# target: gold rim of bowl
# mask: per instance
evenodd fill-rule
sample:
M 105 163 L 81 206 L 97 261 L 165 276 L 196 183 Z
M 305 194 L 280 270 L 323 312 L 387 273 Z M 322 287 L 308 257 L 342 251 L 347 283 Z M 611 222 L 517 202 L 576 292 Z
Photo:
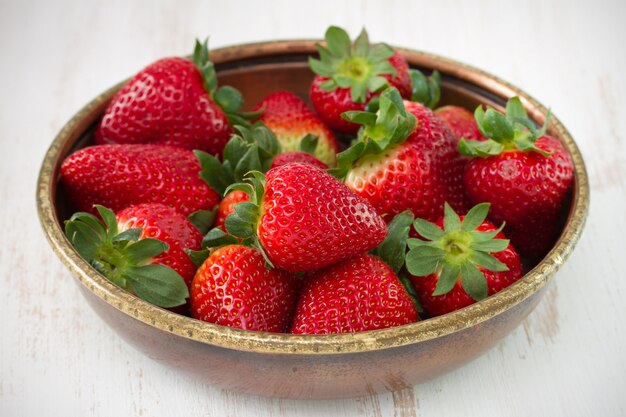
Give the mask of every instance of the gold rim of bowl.
M 37 201 L 39 217 L 46 236 L 56 254 L 85 287 L 102 300 L 136 320 L 166 332 L 203 343 L 230 349 L 262 353 L 301 354 L 335 354 L 364 352 L 413 344 L 444 336 L 481 323 L 513 307 L 542 288 L 570 255 L 582 232 L 589 206 L 589 190 L 588 179 L 582 155 L 569 133 L 556 117 L 552 118 L 550 133 L 562 141 L 570 153 L 574 162 L 575 176 L 571 207 L 564 230 L 553 248 L 540 263 L 513 285 L 489 298 L 453 313 L 398 327 L 355 333 L 332 335 L 299 335 L 268 333 L 243 330 L 208 323 L 179 315 L 152 305 L 115 286 L 80 257 L 67 240 L 57 218 L 54 201 L 60 164 L 78 138 L 94 121 L 94 112 L 101 111 L 124 81 L 101 94 L 85 106 L 62 128 L 44 157 L 37 184 Z M 531 117 L 539 123 L 543 123 L 547 109 L 534 99 L 516 87 L 486 72 L 453 60 L 428 53 L 400 48 L 395 48 L 405 56 L 410 65 L 436 69 L 443 73 L 472 83 L 502 98 L 520 96 Z M 315 40 L 298 40 L 255 43 L 217 49 L 211 52 L 211 58 L 217 64 L 244 59 L 286 54 L 315 54 Z

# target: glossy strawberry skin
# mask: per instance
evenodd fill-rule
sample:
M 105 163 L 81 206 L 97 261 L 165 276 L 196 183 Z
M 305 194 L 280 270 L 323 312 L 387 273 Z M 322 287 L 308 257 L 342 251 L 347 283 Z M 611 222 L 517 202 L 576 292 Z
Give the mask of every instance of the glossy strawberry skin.
M 434 111 L 437 117 L 444 121 L 446 125 L 451 129 L 458 139 L 464 138 L 471 140 L 485 140 L 485 137 L 480 133 L 473 114 L 468 110 L 459 106 L 449 105 L 438 108 Z
M 318 144 L 314 155 L 327 165 L 335 165 L 336 155 L 339 151 L 339 143 L 334 134 L 319 117 L 309 108 L 305 102 L 293 93 L 286 91 L 279 91 L 271 94 L 258 104 L 256 110 L 264 109 L 259 121 L 263 121 L 276 136 L 281 146 L 282 152 L 298 151 L 301 139 L 308 134 L 312 134 L 318 137 Z
M 518 150 L 506 151 L 498 155 L 485 158 L 473 158 L 468 164 L 464 179 L 464 183 L 470 198 L 473 202 L 490 202 L 491 206 L 489 218 L 496 223 L 506 222 L 505 232 L 520 253 L 532 259 L 536 259 L 545 255 L 554 243 L 559 233 L 559 217 L 574 175 L 572 159 L 563 146 L 557 139 L 545 135 L 535 142 L 536 147 L 552 153 L 549 157 L 536 152 L 523 152 Z
M 324 334 L 356 332 L 379 329 L 412 323 L 418 320 L 417 312 L 413 303 L 395 274 L 384 262 L 373 256 L 365 254 L 356 257 L 305 276 L 306 281 L 299 298 L 293 323 L 291 329 L 291 333 L 300 334 Z
M 198 149 L 213 154 L 221 153 L 232 132 L 224 112 L 213 100 L 204 88 L 201 73 L 191 61 L 181 58 L 164 58 L 150 65 L 138 73 L 116 94 L 95 131 L 95 144 L 131 144 L 150 143 L 176 146 L 191 150 Z
M 218 249 L 209 256 L 198 270 L 190 288 L 190 297 L 192 316 L 198 319 L 216 324 L 250 330 L 273 332 L 287 332 L 295 306 L 297 290 L 297 281 L 292 274 L 276 269 L 267 269 L 262 255 L 255 249 L 239 245 L 229 245 Z
M 328 166 L 314 156 L 305 152 L 288 152 L 277 155 L 272 162 L 271 168 L 273 168 L 291 163 L 302 163 L 311 165 L 324 170 L 328 168 Z
M 184 216 L 171 207 L 156 203 L 151 203 L 131 206 L 117 213 L 117 219 L 119 232 L 134 228 L 142 228 L 140 239 L 149 238 L 160 240 L 169 246 L 168 250 L 154 258 L 151 263 L 161 264 L 173 268 L 184 280 L 189 287 L 197 269 L 183 249 L 188 249 L 196 251 L 200 250 L 203 236 L 195 226 Z
M 319 85 L 328 79 L 328 78 L 317 75 L 314 79 L 310 91 L 310 97 L 312 104 L 316 111 L 320 116 L 330 127 L 343 134 L 352 135 L 356 134 L 360 126 L 345 120 L 341 117 L 342 113 L 348 111 L 363 111 L 367 103 L 374 97 L 380 94 L 380 92 L 369 92 L 364 103 L 357 103 L 352 100 L 349 88 L 338 88 L 329 92 L 323 90 Z M 409 67 L 403 56 L 397 52 L 388 59 L 397 72 L 396 77 L 389 74 L 383 75 L 389 82 L 390 86 L 395 86 L 403 97 L 409 99 L 412 93 L 410 76 L 408 72 Z
M 244 202 L 249 202 L 249 197 L 245 192 L 238 190 L 233 190 L 227 194 L 221 201 L 218 206 L 215 220 L 214 227 L 218 227 L 225 231 L 225 223 L 226 219 L 230 214 L 234 212 L 234 206 L 239 203 Z
M 345 182 L 348 187 L 367 200 L 388 220 L 404 210 L 410 210 L 418 217 L 434 222 L 442 216 L 444 203 L 448 201 L 455 210 L 464 212 L 471 207 L 463 189 L 462 177 L 466 161 L 456 150 L 456 140 L 452 132 L 426 107 L 417 103 L 405 101 L 406 110 L 418 118 L 416 130 L 402 143 L 379 155 L 366 157 L 356 163 L 347 175 Z
M 257 228 L 259 240 L 273 264 L 279 268 L 294 272 L 300 272 L 316 270 L 372 249 L 385 239 L 387 230 L 383 220 L 368 202 L 355 194 L 336 179 L 322 170 L 307 164 L 293 163 L 272 169 L 266 173 L 265 193 L 261 208 L 261 215 Z
M 212 209 L 219 201 L 219 195 L 199 178 L 200 165 L 193 152 L 182 148 L 160 145 L 100 145 L 82 149 L 67 157 L 61 167 L 61 181 L 74 208 L 79 211 L 95 213 L 94 204 L 100 204 L 116 212 L 132 205 L 146 203 L 162 203 L 173 207 L 184 216 L 196 211 Z
M 423 277 L 409 276 L 418 295 L 421 304 L 425 312 L 430 316 L 437 316 L 449 313 L 470 305 L 476 302 L 464 291 L 460 278 L 450 292 L 442 295 L 433 296 L 439 277 L 439 272 Z M 479 270 L 483 272 L 487 280 L 488 288 L 488 295 L 490 296 L 509 286 L 523 276 L 520 257 L 510 243 L 505 250 L 490 254 L 509 267 L 509 271 L 496 272 L 490 271 L 478 266 Z M 496 230 L 496 226 L 486 220 L 476 230 L 480 232 L 487 232 Z M 507 239 L 501 231 L 496 235 L 496 239 Z M 443 218 L 436 223 L 441 227 L 443 226 Z

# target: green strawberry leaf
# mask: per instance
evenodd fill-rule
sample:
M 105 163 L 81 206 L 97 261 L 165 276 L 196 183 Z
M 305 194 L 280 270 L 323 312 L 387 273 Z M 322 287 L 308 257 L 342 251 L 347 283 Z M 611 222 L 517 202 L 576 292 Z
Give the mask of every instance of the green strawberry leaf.
M 189 296 L 189 291 L 182 278 L 172 269 L 163 265 L 153 264 L 154 265 L 134 266 L 128 267 L 124 274 L 124 278 L 126 279 L 131 290 L 141 298 L 155 305 L 168 308 L 178 306 L 184 304 Z
M 440 227 L 433 223 L 420 218 L 416 218 L 413 224 L 415 231 L 425 238 L 431 240 L 438 240 L 443 236 L 444 232 Z
M 397 274 L 403 266 L 405 261 L 407 241 L 410 228 L 414 215 L 408 210 L 401 213 L 397 214 L 387 226 L 387 235 L 384 241 L 371 252 L 376 255 L 388 265 Z
M 469 232 L 474 230 L 480 226 L 486 219 L 490 207 L 490 203 L 482 203 L 475 206 L 468 211 L 463 220 L 461 224 L 461 230 Z
M 307 134 L 300 140 L 299 149 L 301 151 L 309 154 L 314 155 L 317 148 L 318 142 L 319 140 L 317 136 L 312 134 Z
M 462 155 L 470 157 L 486 157 L 500 154 L 504 149 L 504 145 L 493 140 L 489 139 L 483 141 L 471 140 L 461 138 L 458 144 L 458 150 Z
M 458 279 L 460 274 L 460 268 L 457 266 L 448 264 L 444 264 L 441 270 L 437 283 L 436 287 L 432 295 L 436 296 L 445 294 L 452 290 Z
M 470 262 L 468 262 L 461 265 L 462 286 L 465 292 L 476 301 L 479 301 L 487 297 L 488 293 L 488 289 L 486 280 L 484 274 L 478 270 L 474 264 Z
M 440 89 L 441 77 L 439 72 L 435 70 L 431 76 L 427 77 L 420 71 L 416 69 L 410 69 L 409 73 L 412 85 L 412 101 L 421 103 L 430 108 L 433 109 L 437 106 L 440 98 Z
M 219 227 L 215 227 L 208 232 L 204 237 L 202 243 L 202 249 L 215 248 L 232 244 L 236 244 L 240 241 L 237 238 L 225 232 Z
M 191 260 L 194 265 L 198 268 L 199 268 L 210 255 L 211 251 L 210 249 L 204 249 L 197 251 L 191 250 L 187 248 L 183 249 L 187 254 Z
M 169 245 L 159 240 L 150 238 L 146 238 L 138 241 L 127 247 L 125 251 L 126 257 L 132 264 L 138 264 L 144 261 L 159 255 L 169 249 Z
M 190 214 L 188 218 L 193 225 L 203 234 L 206 234 L 211 228 L 215 220 L 217 213 L 217 206 L 213 210 L 199 210 Z
M 407 269 L 412 275 L 419 276 L 426 276 L 435 272 L 438 268 L 444 257 L 444 252 L 439 248 L 428 246 L 421 246 L 421 247 L 410 250 L 406 256 L 406 261 L 405 261 Z

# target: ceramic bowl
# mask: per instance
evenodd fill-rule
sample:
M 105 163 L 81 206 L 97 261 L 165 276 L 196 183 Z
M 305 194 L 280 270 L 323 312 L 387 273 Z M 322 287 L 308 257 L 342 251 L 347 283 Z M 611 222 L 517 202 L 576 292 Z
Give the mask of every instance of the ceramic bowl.
M 40 219 L 46 236 L 55 252 L 76 278 L 82 293 L 95 312 L 124 339 L 154 360 L 196 376 L 202 380 L 229 389 L 268 396 L 291 398 L 332 398 L 364 395 L 407 388 L 454 369 L 485 352 L 520 324 L 543 297 L 548 282 L 570 254 L 581 234 L 589 206 L 589 187 L 583 159 L 573 139 L 557 118 L 553 118 L 549 133 L 561 140 L 572 156 L 575 168 L 575 181 L 563 218 L 564 230 L 552 250 L 517 283 L 495 295 L 457 312 L 399 327 L 353 334 L 310 336 L 254 332 L 213 325 L 176 314 L 154 306 L 116 287 L 81 258 L 64 236 L 61 223 L 71 214 L 58 184 L 60 164 L 67 155 L 90 142 L 93 129 L 114 94 L 124 83 L 120 83 L 92 100 L 65 125 L 53 142 L 44 159 L 38 180 L 37 201 Z M 307 57 L 315 53 L 315 41 L 280 41 L 230 47 L 212 51 L 211 58 L 215 62 L 220 85 L 233 85 L 243 93 L 248 105 L 252 106 L 272 91 L 289 89 L 306 98 L 313 75 L 307 65 Z M 518 94 L 532 119 L 541 125 L 547 109 L 518 88 L 488 73 L 455 61 L 427 53 L 398 48 L 412 67 L 428 72 L 437 69 L 442 75 L 442 104 L 458 104 L 473 110 L 480 102 L 501 109 L 507 98 Z

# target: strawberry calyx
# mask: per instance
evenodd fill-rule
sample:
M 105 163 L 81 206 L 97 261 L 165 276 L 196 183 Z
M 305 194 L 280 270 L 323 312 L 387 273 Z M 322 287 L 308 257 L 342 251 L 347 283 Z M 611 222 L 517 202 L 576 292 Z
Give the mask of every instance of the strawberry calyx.
M 359 130 L 356 143 L 337 155 L 337 167 L 328 171 L 341 180 L 345 177 L 355 161 L 368 155 L 377 155 L 382 153 L 393 146 L 403 143 L 414 130 L 416 126 L 416 118 L 405 109 L 401 95 L 395 87 L 390 87 L 381 93 L 377 101 L 377 105 L 370 107 L 369 111 L 350 111 L 342 113 L 342 118 L 351 122 L 362 125 Z
M 208 232 L 204 237 L 201 244 L 201 250 L 196 251 L 189 249 L 184 249 L 196 267 L 200 267 L 209 256 L 214 249 L 231 244 L 239 244 L 239 239 L 225 232 L 220 227 L 215 227 Z
M 226 189 L 232 184 L 242 182 L 246 174 L 251 171 L 265 172 L 270 169 L 274 157 L 280 153 L 280 145 L 274 134 L 263 123 L 259 122 L 249 126 L 235 126 L 239 134 L 233 135 L 224 148 L 222 160 L 215 156 L 199 150 L 193 151 L 201 165 L 200 177 L 212 188 L 222 195 L 226 195 Z M 307 139 L 308 144 L 311 139 Z
M 319 140 L 318 136 L 308 133 L 301 139 L 299 144 L 298 151 L 303 152 L 315 156 L 315 152 L 317 148 Z
M 389 84 L 387 79 L 381 75 L 390 74 L 395 76 L 397 72 L 389 61 L 394 52 L 392 48 L 383 43 L 371 45 L 367 33 L 364 28 L 353 44 L 346 30 L 335 26 L 330 26 L 325 33 L 326 46 L 316 44 L 319 54 L 319 59 L 309 57 L 309 66 L 315 73 L 328 79 L 319 84 L 323 90 L 329 92 L 339 88 L 350 88 L 352 102 L 365 103 L 368 92 L 376 92 L 386 88 Z
M 486 298 L 488 293 L 488 288 L 485 275 L 479 268 L 494 271 L 505 271 L 509 268 L 493 256 L 492 253 L 503 251 L 509 246 L 509 239 L 496 239 L 495 237 L 503 228 L 504 224 L 495 231 L 487 232 L 481 232 L 476 230 L 486 219 L 490 205 L 489 203 L 482 203 L 475 206 L 467 213 L 462 221 L 455 211 L 446 202 L 444 210 L 443 230 L 437 225 L 422 219 L 416 219 L 413 224 L 414 228 L 425 240 L 410 237 L 407 242 L 410 249 L 406 257 L 406 267 L 409 273 L 415 276 L 427 276 L 433 274 L 438 274 L 438 281 L 433 296 L 445 294 L 450 292 L 459 279 L 465 292 L 476 301 Z
M 247 174 L 242 183 L 233 184 L 227 188 L 226 193 L 235 190 L 239 190 L 245 192 L 249 197 L 249 202 L 240 202 L 233 207 L 235 211 L 226 218 L 224 226 L 229 234 L 240 239 L 242 245 L 256 248 L 262 255 L 266 263 L 266 267 L 270 269 L 274 267 L 258 238 L 257 230 L 261 215 L 266 179 L 264 174 L 258 171 L 252 171 Z
M 146 301 L 161 307 L 174 307 L 184 304 L 189 296 L 188 289 L 182 277 L 170 267 L 151 263 L 151 259 L 168 250 L 169 246 L 160 240 L 149 238 L 140 239 L 142 229 L 134 228 L 119 232 L 115 214 L 111 210 L 99 205 L 95 206 L 103 221 L 91 214 L 83 212 L 75 213 L 65 224 L 66 235 L 79 254 L 99 272 L 116 285 L 135 294 Z
M 441 90 L 440 92 L 441 77 L 440 73 L 436 70 L 433 71 L 431 75 L 427 77 L 420 71 L 416 69 L 409 69 L 409 75 L 411 79 L 412 91 L 412 96 L 411 101 L 418 102 L 433 110 L 440 100 Z
M 263 109 L 253 112 L 242 112 L 244 101 L 242 94 L 232 86 L 224 86 L 218 87 L 216 72 L 215 67 L 209 56 L 208 43 L 208 38 L 201 43 L 197 38 L 195 45 L 192 60 L 200 72 L 203 80 L 204 89 L 208 92 L 211 97 L 224 112 L 231 126 L 241 125 L 245 126 L 249 125 L 249 121 L 256 119 L 263 113 Z
M 549 109 L 544 124 L 539 130 L 529 117 L 520 99 L 516 96 L 507 101 L 506 110 L 504 114 L 489 106 L 486 111 L 480 105 L 476 108 L 474 115 L 478 128 L 482 135 L 488 139 L 484 141 L 469 140 L 461 137 L 458 147 L 460 154 L 471 157 L 484 157 L 493 156 L 509 150 L 530 151 L 537 152 L 549 157 L 550 153 L 534 145 L 536 140 L 545 135 L 551 119 L 551 113 Z

